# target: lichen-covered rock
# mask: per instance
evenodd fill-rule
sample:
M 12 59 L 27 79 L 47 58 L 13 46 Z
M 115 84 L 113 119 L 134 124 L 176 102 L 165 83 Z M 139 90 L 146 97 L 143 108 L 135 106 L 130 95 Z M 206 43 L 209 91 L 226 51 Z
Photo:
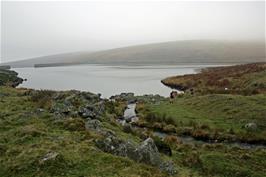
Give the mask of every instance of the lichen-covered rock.
M 159 165 L 159 168 L 160 170 L 165 172 L 169 175 L 174 175 L 178 172 L 177 171 L 173 163 L 174 162 L 168 161 L 166 162 L 164 162 Z
M 75 112 L 75 108 L 74 107 L 70 105 L 66 105 L 61 103 L 54 103 L 53 106 L 52 106 L 50 111 L 53 113 L 65 115 L 72 115 L 73 112 Z
M 161 160 L 159 152 L 152 138 L 149 138 L 140 144 L 140 145 L 136 150 L 138 156 L 136 160 L 136 161 L 141 162 L 152 165 L 156 166 L 161 164 L 162 160 Z
M 85 124 L 86 131 L 87 130 L 100 131 L 102 127 L 102 123 L 98 120 L 94 119 L 88 119 L 86 123 Z
M 102 140 L 97 140 L 96 143 L 97 147 L 98 147 L 105 152 L 107 152 L 115 155 L 132 158 L 135 157 L 136 154 L 135 149 L 136 151 L 136 146 L 132 143 L 128 141 L 126 142 L 122 140 L 117 138 L 117 137 L 111 135 Z
M 99 101 L 100 100 L 100 96 L 102 95 L 98 94 L 95 94 L 88 92 L 81 92 L 80 95 L 85 99 L 89 101 Z
M 129 141 L 125 141 L 120 139 L 113 135 L 110 135 L 101 140 L 96 140 L 95 142 L 97 147 L 104 151 L 105 152 L 111 153 L 111 154 L 129 158 L 137 162 L 145 163 L 146 164 L 159 167 L 160 169 L 161 170 L 171 175 L 175 174 L 176 172 L 174 165 L 170 162 L 166 162 L 161 159 L 160 154 L 152 138 L 147 139 L 138 146 Z
M 135 99 L 134 94 L 135 93 L 120 93 L 122 94 L 111 96 L 110 99 L 113 100 L 118 100 L 127 101 Z
M 96 114 L 90 109 L 83 107 L 79 109 L 79 115 L 83 118 L 95 118 L 96 116 Z
M 104 102 L 105 101 L 101 100 L 100 95 L 98 95 L 88 92 L 81 92 L 76 90 L 72 90 L 70 91 L 65 91 L 55 93 L 52 97 L 53 102 L 51 112 L 65 116 L 66 115 L 74 117 L 78 117 L 79 116 L 86 119 L 87 118 L 93 119 L 97 118 L 97 119 L 101 117 L 101 115 L 103 115 L 105 111 L 104 106 Z
M 79 115 L 83 118 L 99 119 L 104 112 L 105 111 L 104 106 L 104 102 L 101 101 L 93 104 L 89 103 L 84 106 L 79 108 Z

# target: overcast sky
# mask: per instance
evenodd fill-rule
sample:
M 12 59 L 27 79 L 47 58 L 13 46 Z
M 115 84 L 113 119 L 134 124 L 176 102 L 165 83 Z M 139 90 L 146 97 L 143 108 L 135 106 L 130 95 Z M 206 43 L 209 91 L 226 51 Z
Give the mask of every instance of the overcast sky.
M 41 2 L 28 2 L 2 2 L 1 13 L 1 57 L 3 62 L 59 53 L 82 51 L 93 51 L 119 47 L 146 43 L 161 42 L 179 40 L 202 39 L 235 40 L 265 40 L 265 5 L 263 1 L 253 2 L 145 2 L 147 3 L 139 2 L 73 2 L 51 2 L 47 1 Z

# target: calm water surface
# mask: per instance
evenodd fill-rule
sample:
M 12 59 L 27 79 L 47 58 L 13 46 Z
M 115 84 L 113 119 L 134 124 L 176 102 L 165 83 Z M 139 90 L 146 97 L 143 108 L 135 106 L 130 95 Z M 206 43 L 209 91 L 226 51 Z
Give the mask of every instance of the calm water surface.
M 176 75 L 181 75 L 195 73 L 197 69 L 205 67 L 207 66 L 205 65 L 159 66 L 113 66 L 91 65 L 82 65 L 78 66 L 55 67 L 37 68 L 19 68 L 15 69 L 19 74 L 20 77 L 28 79 L 19 86 L 21 87 L 40 89 L 63 90 L 69 90 L 73 89 L 85 91 L 89 91 L 95 93 L 101 93 L 103 97 L 107 97 L 124 92 L 132 92 L 137 95 L 152 94 L 159 94 L 163 96 L 168 96 L 171 90 L 171 89 L 165 86 L 160 82 L 163 78 Z

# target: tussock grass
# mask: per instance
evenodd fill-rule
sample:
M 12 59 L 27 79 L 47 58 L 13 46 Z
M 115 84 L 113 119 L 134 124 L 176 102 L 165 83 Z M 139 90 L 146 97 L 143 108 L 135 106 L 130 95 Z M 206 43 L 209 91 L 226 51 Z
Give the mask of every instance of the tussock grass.
M 181 76 L 175 76 L 166 78 L 162 80 L 162 83 L 170 87 L 188 91 L 189 93 L 193 88 L 193 93 L 202 94 L 234 94 L 251 95 L 255 94 L 266 93 L 266 63 L 252 63 L 250 64 L 239 65 L 233 66 L 219 67 L 209 68 L 203 69 L 200 73 L 196 74 L 192 74 Z

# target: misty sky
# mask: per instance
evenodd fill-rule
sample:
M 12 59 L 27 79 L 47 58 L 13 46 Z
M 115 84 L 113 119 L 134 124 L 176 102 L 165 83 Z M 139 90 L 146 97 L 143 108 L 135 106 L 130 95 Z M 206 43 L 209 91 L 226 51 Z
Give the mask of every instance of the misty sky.
M 263 1 L 253 2 L 145 2 L 109 2 L 53 2 L 23 2 L 1 2 L 1 58 L 3 62 L 53 54 L 80 51 L 93 51 L 119 47 L 146 43 L 161 42 L 179 40 L 204 39 L 233 40 L 265 40 L 265 5 Z

